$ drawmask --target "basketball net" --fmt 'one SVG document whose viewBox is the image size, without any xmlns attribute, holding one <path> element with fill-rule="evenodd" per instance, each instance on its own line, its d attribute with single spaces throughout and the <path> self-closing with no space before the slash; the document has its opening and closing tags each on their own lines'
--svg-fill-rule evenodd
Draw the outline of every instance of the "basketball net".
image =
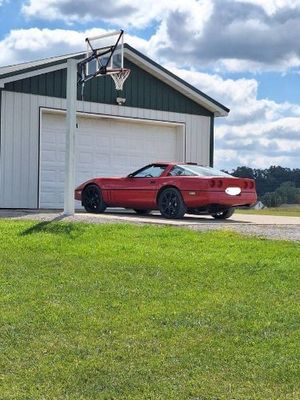
<svg viewBox="0 0 300 400">
<path fill-rule="evenodd" d="M 123 86 L 126 80 L 130 74 L 130 69 L 124 68 L 123 68 L 119 70 L 115 70 L 107 71 L 107 74 L 110 75 L 113 80 L 114 81 L 116 90 L 121 91 L 123 90 Z"/>
</svg>

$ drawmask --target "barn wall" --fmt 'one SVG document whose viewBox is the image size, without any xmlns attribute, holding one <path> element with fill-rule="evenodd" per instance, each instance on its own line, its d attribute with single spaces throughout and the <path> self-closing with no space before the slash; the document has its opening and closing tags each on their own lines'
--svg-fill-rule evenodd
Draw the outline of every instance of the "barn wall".
<svg viewBox="0 0 300 400">
<path fill-rule="evenodd" d="M 179 92 L 169 85 L 160 80 L 128 60 L 125 60 L 125 67 L 131 69 L 131 74 L 129 79 L 125 82 L 122 97 L 126 97 L 126 105 L 129 107 L 134 107 L 199 115 L 212 116 L 212 113 Z M 59 69 L 54 71 L 43 74 L 37 75 L 5 84 L 5 90 L 23 93 L 62 98 L 66 98 L 66 81 L 67 69 Z M 119 95 L 115 89 L 113 81 L 110 76 L 103 76 L 86 82 L 84 90 L 84 100 L 89 102 L 108 103 L 106 104 L 116 105 L 116 98 Z M 78 100 L 81 100 L 81 88 L 78 86 Z"/>
<path fill-rule="evenodd" d="M 39 144 L 40 108 L 44 107 L 62 110 L 66 108 L 66 99 L 6 91 L 2 91 L 1 112 L 1 131 L 0 176 L 0 208 L 37 208 L 38 204 L 39 164 Z M 186 161 L 191 161 L 206 165 L 210 163 L 210 117 L 149 109 L 78 101 L 77 108 L 80 112 L 127 117 L 152 120 L 176 122 L 185 124 L 186 134 Z"/>
</svg>

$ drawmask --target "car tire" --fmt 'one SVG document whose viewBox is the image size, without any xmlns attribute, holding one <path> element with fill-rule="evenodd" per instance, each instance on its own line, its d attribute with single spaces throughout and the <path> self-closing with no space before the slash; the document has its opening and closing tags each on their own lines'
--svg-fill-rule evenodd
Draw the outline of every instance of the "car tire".
<svg viewBox="0 0 300 400">
<path fill-rule="evenodd" d="M 151 210 L 145 209 L 134 209 L 135 213 L 139 214 L 140 215 L 146 215 L 150 214 Z"/>
<path fill-rule="evenodd" d="M 234 208 L 229 208 L 229 209 L 212 214 L 211 215 L 216 219 L 226 219 L 230 218 L 233 214 L 235 210 Z"/>
<path fill-rule="evenodd" d="M 175 188 L 165 188 L 160 194 L 158 200 L 158 207 L 160 212 L 163 217 L 170 219 L 179 219 L 183 217 L 187 209 L 182 198 L 180 191 Z"/>
<path fill-rule="evenodd" d="M 82 204 L 86 211 L 90 213 L 100 213 L 104 212 L 106 208 L 106 204 L 104 203 L 102 195 L 101 190 L 97 185 L 89 185 L 83 190 L 82 197 Z"/>
</svg>

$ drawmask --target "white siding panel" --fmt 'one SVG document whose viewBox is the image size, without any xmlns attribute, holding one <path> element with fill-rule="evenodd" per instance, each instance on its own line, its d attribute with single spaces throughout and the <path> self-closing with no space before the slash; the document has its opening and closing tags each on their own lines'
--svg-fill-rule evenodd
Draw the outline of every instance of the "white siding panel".
<svg viewBox="0 0 300 400">
<path fill-rule="evenodd" d="M 24 200 L 26 204 L 30 204 L 30 193 L 27 189 L 29 185 L 30 181 L 30 176 L 27 172 L 30 168 L 31 145 L 30 144 L 30 135 L 31 129 L 30 124 L 30 120 L 27 116 L 31 113 L 30 112 L 31 107 L 29 102 L 24 101 L 24 95 L 22 95 L 22 100 L 23 106 L 21 112 L 22 126 L 23 130 L 22 139 L 22 156 L 23 156 L 21 173 L 22 191 L 24 195 Z"/>
<path fill-rule="evenodd" d="M 2 91 L 1 147 L 0 170 L 0 208 L 34 208 L 38 207 L 39 175 L 39 156 L 40 108 L 60 109 L 65 110 L 67 102 L 63 99 Z M 185 145 L 186 153 L 183 158 L 187 161 L 192 161 L 207 165 L 209 161 L 210 118 L 208 117 L 143 109 L 114 105 L 108 105 L 78 101 L 77 111 L 110 116 L 108 115 L 163 121 L 170 121 L 182 124 L 185 132 Z M 159 146 L 158 140 L 153 146 Z"/>
<path fill-rule="evenodd" d="M 24 169 L 26 169 L 26 173 L 29 174 L 28 186 L 27 190 L 28 194 L 28 203 L 21 207 L 36 208 L 38 205 L 38 176 L 39 172 L 38 168 L 39 154 L 39 121 L 40 109 L 39 111 L 40 99 L 36 96 L 32 96 L 24 95 L 24 102 L 28 101 L 30 104 L 30 130 L 29 134 L 30 142 L 30 158 L 28 167 Z"/>
<path fill-rule="evenodd" d="M 37 183 L 38 177 L 37 164 L 38 150 L 37 145 L 38 133 L 38 104 L 34 97 L 15 93 L 3 92 L 2 99 L 3 106 L 2 111 L 1 150 L 1 188 L 0 207 L 7 208 L 33 208 L 37 206 Z"/>
<path fill-rule="evenodd" d="M 193 149 L 192 140 L 195 133 L 194 132 L 195 128 L 191 123 L 191 116 L 189 115 L 187 115 L 185 120 L 186 126 L 186 161 L 187 161 L 191 162 L 194 161 L 193 153 L 192 155 Z"/>
</svg>

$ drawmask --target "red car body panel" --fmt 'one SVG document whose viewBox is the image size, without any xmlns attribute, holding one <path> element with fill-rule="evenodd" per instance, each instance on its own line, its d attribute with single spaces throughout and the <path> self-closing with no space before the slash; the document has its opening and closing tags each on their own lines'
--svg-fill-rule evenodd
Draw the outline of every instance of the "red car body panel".
<svg viewBox="0 0 300 400">
<path fill-rule="evenodd" d="M 178 163 L 156 163 L 168 165 L 165 170 L 158 178 L 148 177 L 99 178 L 95 178 L 83 183 L 75 189 L 75 199 L 81 201 L 81 194 L 84 188 L 90 184 L 96 184 L 101 190 L 104 201 L 108 207 L 119 207 L 139 209 L 158 209 L 157 201 L 158 195 L 163 188 L 168 187 L 174 187 L 180 190 L 185 204 L 187 208 L 204 208 L 213 205 L 219 205 L 225 208 L 247 205 L 248 206 L 253 205 L 257 200 L 254 180 L 245 178 L 228 177 L 186 176 L 167 176 L 174 165 L 181 165 Z M 239 195 L 229 195 L 224 190 L 229 187 L 238 187 L 242 189 Z"/>
</svg>

